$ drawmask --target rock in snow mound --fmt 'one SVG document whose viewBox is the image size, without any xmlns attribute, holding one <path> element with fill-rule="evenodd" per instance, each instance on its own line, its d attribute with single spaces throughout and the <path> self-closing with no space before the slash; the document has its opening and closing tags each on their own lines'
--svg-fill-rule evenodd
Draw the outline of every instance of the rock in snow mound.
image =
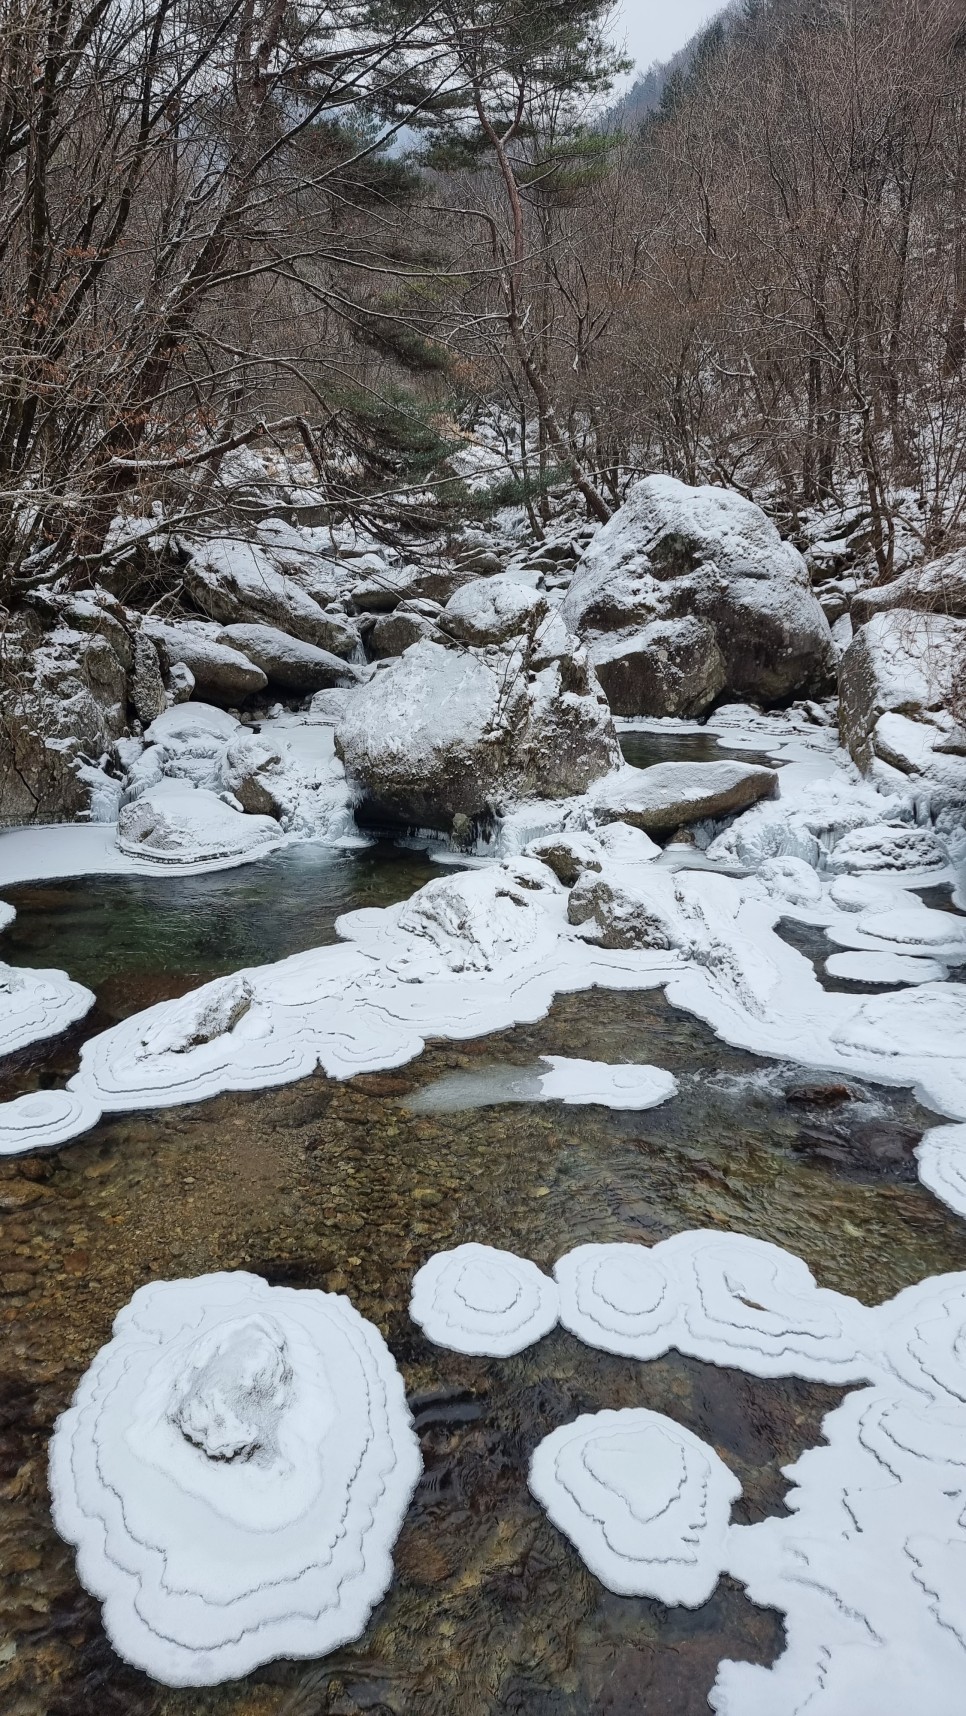
<svg viewBox="0 0 966 1716">
<path fill-rule="evenodd" d="M 77 1549 L 78 1571 L 85 1586 L 103 1601 L 104 1627 L 121 1656 L 169 1686 L 211 1685 L 240 1676 L 277 1657 L 316 1657 L 358 1637 L 392 1578 L 391 1552 L 422 1466 L 399 1372 L 378 1331 L 342 1295 L 269 1286 L 257 1276 L 239 1272 L 143 1286 L 115 1320 L 113 1338 L 96 1356 L 67 1411 L 58 1419 L 51 1446 L 50 1479 L 56 1528 Z"/>
<path fill-rule="evenodd" d="M 820 690 L 829 674 L 831 636 L 827 620 L 811 589 L 805 562 L 758 507 L 733 491 L 710 486 L 692 488 L 672 477 L 650 476 L 635 486 L 622 507 L 596 535 L 579 563 L 562 608 L 563 620 L 589 646 L 592 661 L 615 715 L 698 715 L 725 692 L 769 703 Z"/>
</svg>

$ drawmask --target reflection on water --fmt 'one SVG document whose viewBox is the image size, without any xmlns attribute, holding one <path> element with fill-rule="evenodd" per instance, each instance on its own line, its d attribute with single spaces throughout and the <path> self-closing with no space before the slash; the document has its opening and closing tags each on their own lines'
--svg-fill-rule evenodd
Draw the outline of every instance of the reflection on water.
<svg viewBox="0 0 966 1716">
<path fill-rule="evenodd" d="M 509 1361 L 470 1358 L 432 1347 L 405 1314 L 412 1273 L 436 1250 L 470 1239 L 511 1247 L 548 1269 L 562 1251 L 587 1239 L 653 1241 L 687 1227 L 718 1226 L 777 1241 L 806 1258 L 824 1284 L 876 1300 L 929 1272 L 966 1268 L 966 1228 L 914 1182 L 911 1150 L 928 1118 L 907 1093 L 839 1083 L 729 1049 L 659 995 L 597 992 L 560 998 L 547 1019 L 464 1045 L 433 1044 L 413 1066 L 336 1084 L 318 1075 L 279 1090 L 227 1096 L 193 1107 L 113 1118 L 72 1148 L 0 1165 L 0 1313 L 4 1326 L 0 1405 L 0 1709 L 19 1716 L 391 1716 L 702 1716 L 720 1656 L 772 1661 L 784 1642 L 779 1616 L 755 1607 L 727 1580 L 697 1612 L 606 1594 L 528 1495 L 525 1470 L 535 1442 L 582 1411 L 631 1404 L 664 1410 L 714 1444 L 745 1486 L 736 1517 L 749 1521 L 780 1510 L 786 1486 L 778 1468 L 814 1441 L 837 1390 L 796 1382 L 764 1382 L 673 1355 L 645 1366 L 588 1349 L 561 1330 Z M 144 1280 L 247 1267 L 276 1282 L 342 1291 L 382 1329 L 404 1373 L 427 1465 L 396 1552 L 396 1581 L 361 1641 L 322 1663 L 276 1664 L 228 1687 L 195 1692 L 160 1689 L 115 1658 L 50 1521 L 44 1462 L 49 1430 L 121 1307 Z M 114 982 L 113 951 L 130 987 L 182 981 L 187 962 L 202 975 L 329 937 L 339 909 L 407 892 L 429 874 L 417 856 L 353 859 L 346 874 L 286 868 L 289 855 L 207 881 L 57 883 L 45 915 L 38 890 L 19 890 L 23 958 L 49 957 L 103 988 Z M 643 1115 L 542 1103 L 416 1114 L 404 1100 L 442 1078 L 496 1065 L 526 1074 L 544 1053 L 656 1063 L 680 1078 L 680 1095 Z"/>
<path fill-rule="evenodd" d="M 625 761 L 639 769 L 666 762 L 696 762 L 734 760 L 766 766 L 775 766 L 770 752 L 728 746 L 727 741 L 719 743 L 711 731 L 666 732 L 618 730 L 618 737 Z"/>
</svg>

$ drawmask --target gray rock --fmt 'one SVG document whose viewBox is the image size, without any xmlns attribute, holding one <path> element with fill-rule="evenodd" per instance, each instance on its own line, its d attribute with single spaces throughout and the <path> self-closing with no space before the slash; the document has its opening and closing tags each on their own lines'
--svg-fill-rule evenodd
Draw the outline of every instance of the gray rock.
<svg viewBox="0 0 966 1716">
<path fill-rule="evenodd" d="M 273 627 L 253 623 L 229 625 L 218 634 L 217 642 L 244 655 L 266 675 L 269 684 L 296 695 L 305 696 L 333 686 L 355 682 L 357 671 L 338 656 L 286 634 Z"/>
<path fill-rule="evenodd" d="M 597 532 L 577 567 L 561 608 L 564 620 L 588 645 L 605 681 L 610 678 L 624 713 L 696 714 L 723 693 L 770 703 L 823 690 L 831 667 L 831 638 L 828 623 L 811 589 L 804 561 L 757 506 L 732 491 L 711 487 L 691 488 L 673 478 L 654 476 L 639 482 L 610 522 Z M 647 658 L 654 654 L 653 672 L 647 672 Z M 655 622 L 665 622 L 666 629 L 651 631 Z"/>
<path fill-rule="evenodd" d="M 334 608 L 321 607 L 294 577 L 279 571 L 268 552 L 252 542 L 223 539 L 209 543 L 195 554 L 183 573 L 187 591 L 202 612 L 223 626 L 239 623 L 269 625 L 290 636 L 342 657 L 351 656 L 359 646 L 359 630 L 346 614 Z"/>
<path fill-rule="evenodd" d="M 696 716 L 709 706 L 727 686 L 727 674 L 713 625 L 696 617 L 673 620 L 655 620 L 629 637 L 601 638 L 591 646 L 591 658 L 613 713 L 622 716 Z"/>
<path fill-rule="evenodd" d="M 643 770 L 626 766 L 620 772 L 596 784 L 590 795 L 594 813 L 602 822 L 624 821 L 649 833 L 672 832 L 690 823 L 729 815 L 745 809 L 762 798 L 778 797 L 778 776 L 775 770 L 739 762 L 718 761 L 702 763 L 662 763 Z"/>
<path fill-rule="evenodd" d="M 168 705 L 157 647 L 145 633 L 141 632 L 135 637 L 133 649 L 133 671 L 130 687 L 130 699 L 139 720 L 146 726 Z"/>
<path fill-rule="evenodd" d="M 266 688 L 268 676 L 246 656 L 217 642 L 203 632 L 189 627 L 146 619 L 142 629 L 158 649 L 169 669 L 179 662 L 184 664 L 192 674 L 199 694 L 204 699 L 226 707 L 231 706 Z"/>
<path fill-rule="evenodd" d="M 360 612 L 391 612 L 404 602 L 426 599 L 443 604 L 463 585 L 476 580 L 479 575 L 474 567 L 445 565 L 423 568 L 412 564 L 402 567 L 387 568 L 384 574 L 368 574 L 353 585 L 349 593 L 353 606 Z"/>
<path fill-rule="evenodd" d="M 127 718 L 127 673 L 107 638 L 99 631 L 82 634 L 62 628 L 45 637 L 32 621 L 10 619 L 2 639 L 2 686 L 0 690 L 0 815 L 9 822 L 70 820 L 88 810 L 89 792 L 77 770 L 97 764 L 125 730 Z"/>
<path fill-rule="evenodd" d="M 583 651 L 534 673 L 521 658 L 509 673 L 509 657 L 497 651 L 452 650 L 421 640 L 356 692 L 336 733 L 336 748 L 360 800 L 364 819 L 447 829 L 494 816 L 513 799 L 565 797 L 583 792 L 590 783 L 619 765 L 620 754 L 610 714 Z"/>
<path fill-rule="evenodd" d="M 416 604 L 407 602 L 396 608 L 393 612 L 380 615 L 369 634 L 368 645 L 370 654 L 376 658 L 398 657 L 413 644 L 423 639 L 433 639 L 436 635 L 436 626 L 432 619 L 417 611 Z"/>
</svg>

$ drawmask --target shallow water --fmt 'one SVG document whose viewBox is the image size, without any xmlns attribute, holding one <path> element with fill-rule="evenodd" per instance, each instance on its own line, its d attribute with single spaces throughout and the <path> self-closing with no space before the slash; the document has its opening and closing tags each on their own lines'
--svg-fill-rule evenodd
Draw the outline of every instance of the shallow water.
<svg viewBox="0 0 966 1716">
<path fill-rule="evenodd" d="M 765 749 L 759 750 L 728 746 L 726 739 L 719 743 L 714 734 L 706 730 L 681 732 L 636 731 L 623 729 L 617 733 L 625 762 L 642 769 L 664 762 L 696 762 L 732 760 L 773 767 L 774 754 Z M 776 737 L 776 745 L 782 741 Z"/>
<path fill-rule="evenodd" d="M 412 1272 L 434 1251 L 471 1238 L 509 1247 L 549 1268 L 562 1251 L 587 1239 L 652 1241 L 688 1227 L 718 1226 L 774 1240 L 805 1257 L 822 1283 L 873 1301 L 930 1272 L 966 1268 L 966 1228 L 916 1183 L 911 1150 L 930 1117 L 906 1094 L 830 1079 L 731 1050 L 656 993 L 563 996 L 545 1019 L 467 1045 L 433 1044 L 411 1067 L 337 1084 L 318 1075 L 281 1089 L 111 1120 L 64 1151 L 0 1164 L 0 1315 L 4 1331 L 0 1401 L 0 1704 L 5 1716 L 223 1716 L 654 1716 L 700 1716 L 722 1655 L 769 1661 L 783 1648 L 780 1617 L 754 1607 L 729 1580 L 695 1613 L 605 1593 L 527 1494 L 528 1454 L 544 1433 L 588 1409 L 641 1403 L 668 1412 L 714 1444 L 745 1486 L 735 1517 L 747 1521 L 781 1509 L 786 1484 L 778 1468 L 818 1439 L 820 1419 L 839 1391 L 794 1381 L 765 1382 L 675 1355 L 645 1366 L 594 1351 L 561 1330 L 510 1361 L 469 1358 L 432 1347 L 405 1314 Z M 396 1552 L 397 1579 L 360 1642 L 319 1664 L 276 1664 L 226 1688 L 178 1692 L 160 1688 L 115 1658 L 50 1519 L 44 1461 L 49 1430 L 122 1305 L 146 1279 L 247 1267 L 276 1282 L 342 1291 L 382 1329 L 404 1373 L 427 1465 Z M 237 965 L 329 939 L 339 910 L 403 896 L 433 873 L 418 856 L 365 853 L 334 868 L 280 856 L 218 877 L 129 883 L 108 878 L 15 892 L 19 958 L 59 963 L 98 988 L 100 1009 L 136 1006 Z M 411 1113 L 405 1099 L 446 1075 L 497 1066 L 529 1068 L 544 1053 L 657 1063 L 680 1078 L 679 1096 L 642 1115 L 550 1104 L 514 1104 L 463 1112 Z M 64 1045 L 38 1061 L 53 1076 Z"/>
</svg>

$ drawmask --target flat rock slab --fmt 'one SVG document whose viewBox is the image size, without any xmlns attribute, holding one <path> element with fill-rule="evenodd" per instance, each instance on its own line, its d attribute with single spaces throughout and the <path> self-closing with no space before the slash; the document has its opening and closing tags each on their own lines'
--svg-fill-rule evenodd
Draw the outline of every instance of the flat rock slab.
<svg viewBox="0 0 966 1716">
<path fill-rule="evenodd" d="M 724 760 L 704 763 L 662 763 L 642 770 L 629 766 L 599 782 L 591 791 L 592 808 L 602 821 L 623 821 L 649 832 L 672 832 L 683 825 L 741 811 L 763 798 L 779 796 L 778 773 L 765 767 Z"/>
</svg>

